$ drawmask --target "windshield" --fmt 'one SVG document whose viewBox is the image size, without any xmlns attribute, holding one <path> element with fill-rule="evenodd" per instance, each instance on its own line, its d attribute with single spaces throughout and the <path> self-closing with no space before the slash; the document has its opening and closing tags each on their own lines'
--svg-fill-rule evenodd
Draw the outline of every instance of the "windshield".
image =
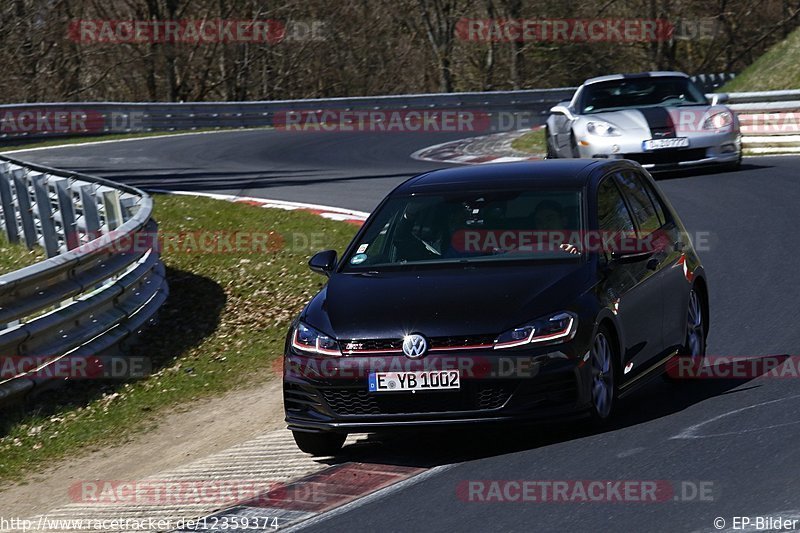
<svg viewBox="0 0 800 533">
<path fill-rule="evenodd" d="M 583 89 L 579 104 L 579 109 L 582 114 L 631 108 L 663 106 L 707 105 L 707 101 L 703 93 L 688 78 L 680 77 L 639 77 L 627 79 L 615 80 L 587 85 Z"/>
<path fill-rule="evenodd" d="M 582 226 L 580 190 L 563 190 L 458 192 L 443 194 L 401 196 L 390 198 L 379 211 L 352 251 L 344 260 L 344 271 L 372 270 L 376 268 L 417 264 L 430 264 L 516 260 L 536 261 L 573 258 L 581 253 L 577 246 L 570 244 L 573 235 L 578 235 Z"/>
</svg>

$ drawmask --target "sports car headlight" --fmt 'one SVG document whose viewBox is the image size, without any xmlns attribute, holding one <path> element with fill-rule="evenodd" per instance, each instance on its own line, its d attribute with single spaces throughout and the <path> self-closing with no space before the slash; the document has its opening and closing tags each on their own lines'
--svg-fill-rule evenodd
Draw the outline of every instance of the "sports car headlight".
<svg viewBox="0 0 800 533">
<path fill-rule="evenodd" d="M 503 333 L 495 340 L 494 349 L 510 348 L 527 344 L 532 344 L 558 342 L 571 339 L 577 329 L 578 317 L 572 312 L 560 312 L 555 314 L 544 317 Z"/>
<path fill-rule="evenodd" d="M 722 111 L 710 116 L 704 121 L 703 128 L 706 129 L 719 129 L 724 128 L 731 125 L 733 121 L 733 117 L 731 113 L 726 111 Z"/>
<path fill-rule="evenodd" d="M 605 121 L 593 121 L 586 123 L 587 131 L 591 134 L 604 137 L 615 136 L 620 136 L 621 134 L 620 130 L 615 126 Z"/>
<path fill-rule="evenodd" d="M 328 356 L 342 356 L 341 351 L 336 340 L 300 322 L 299 322 L 292 335 L 291 345 L 296 350 L 307 353 Z"/>
</svg>

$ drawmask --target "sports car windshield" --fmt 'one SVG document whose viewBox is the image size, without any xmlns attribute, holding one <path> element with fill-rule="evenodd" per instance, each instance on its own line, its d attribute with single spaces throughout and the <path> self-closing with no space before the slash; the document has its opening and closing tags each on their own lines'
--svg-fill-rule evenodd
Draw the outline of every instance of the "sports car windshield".
<svg viewBox="0 0 800 533">
<path fill-rule="evenodd" d="M 686 77 L 642 77 L 627 79 L 615 80 L 587 85 L 583 89 L 579 104 L 580 113 L 584 114 L 633 108 L 664 106 L 707 105 L 707 101 L 703 93 Z"/>
<path fill-rule="evenodd" d="M 579 248 L 570 244 L 582 228 L 581 193 L 578 189 L 562 190 L 457 192 L 445 194 L 418 195 L 393 197 L 382 207 L 352 251 L 344 260 L 344 271 L 372 270 L 381 267 L 400 267 L 404 265 L 519 260 L 533 261 L 577 258 L 581 253 Z"/>
</svg>

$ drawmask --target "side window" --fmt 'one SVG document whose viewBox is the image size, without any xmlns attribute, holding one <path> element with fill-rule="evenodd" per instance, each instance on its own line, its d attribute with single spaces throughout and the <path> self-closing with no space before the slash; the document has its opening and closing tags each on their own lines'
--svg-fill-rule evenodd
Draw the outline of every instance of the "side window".
<svg viewBox="0 0 800 533">
<path fill-rule="evenodd" d="M 662 202 L 661 198 L 657 192 L 648 181 L 639 175 L 638 178 L 642 182 L 647 193 L 654 206 L 661 221 L 662 225 L 672 220 L 667 215 Z"/>
<path fill-rule="evenodd" d="M 618 188 L 612 178 L 605 178 L 598 187 L 598 216 L 599 228 L 602 233 L 634 233 L 634 225 L 628 209 Z"/>
<path fill-rule="evenodd" d="M 640 177 L 633 172 L 629 171 L 617 173 L 616 178 L 629 202 L 633 215 L 639 227 L 642 237 L 646 236 L 660 228 L 663 224 L 663 212 L 656 208 Z"/>
</svg>

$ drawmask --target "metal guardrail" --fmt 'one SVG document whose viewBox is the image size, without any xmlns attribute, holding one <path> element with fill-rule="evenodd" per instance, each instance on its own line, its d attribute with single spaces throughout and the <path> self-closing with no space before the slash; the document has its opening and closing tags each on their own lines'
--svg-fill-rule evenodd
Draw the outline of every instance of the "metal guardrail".
<svg viewBox="0 0 800 533">
<path fill-rule="evenodd" d="M 168 294 L 164 268 L 158 253 L 155 221 L 151 218 L 153 203 L 151 197 L 140 190 L 95 177 L 50 168 L 0 156 L 0 223 L 9 241 L 23 243 L 29 247 L 43 246 L 49 259 L 0 276 L 0 358 L 27 359 L 35 362 L 34 368 L 26 368 L 13 376 L 0 375 L 0 402 L 27 392 L 36 385 L 49 379 L 45 368 L 68 356 L 76 359 L 95 358 L 127 352 L 139 331 L 151 321 Z"/>
<path fill-rule="evenodd" d="M 391 110 L 470 110 L 490 114 L 496 112 L 525 113 L 535 117 L 545 115 L 554 104 L 571 98 L 576 87 L 507 91 L 422 94 L 296 100 L 237 102 L 165 103 L 122 103 L 108 102 L 86 103 L 61 103 L 0 105 L 0 139 L 15 139 L 139 132 L 188 131 L 200 129 L 249 128 L 272 126 L 276 121 L 276 115 L 296 111 L 314 112 L 327 110 L 350 111 Z M 730 74 L 703 74 L 692 78 L 706 91 L 713 90 L 734 77 Z"/>
</svg>

